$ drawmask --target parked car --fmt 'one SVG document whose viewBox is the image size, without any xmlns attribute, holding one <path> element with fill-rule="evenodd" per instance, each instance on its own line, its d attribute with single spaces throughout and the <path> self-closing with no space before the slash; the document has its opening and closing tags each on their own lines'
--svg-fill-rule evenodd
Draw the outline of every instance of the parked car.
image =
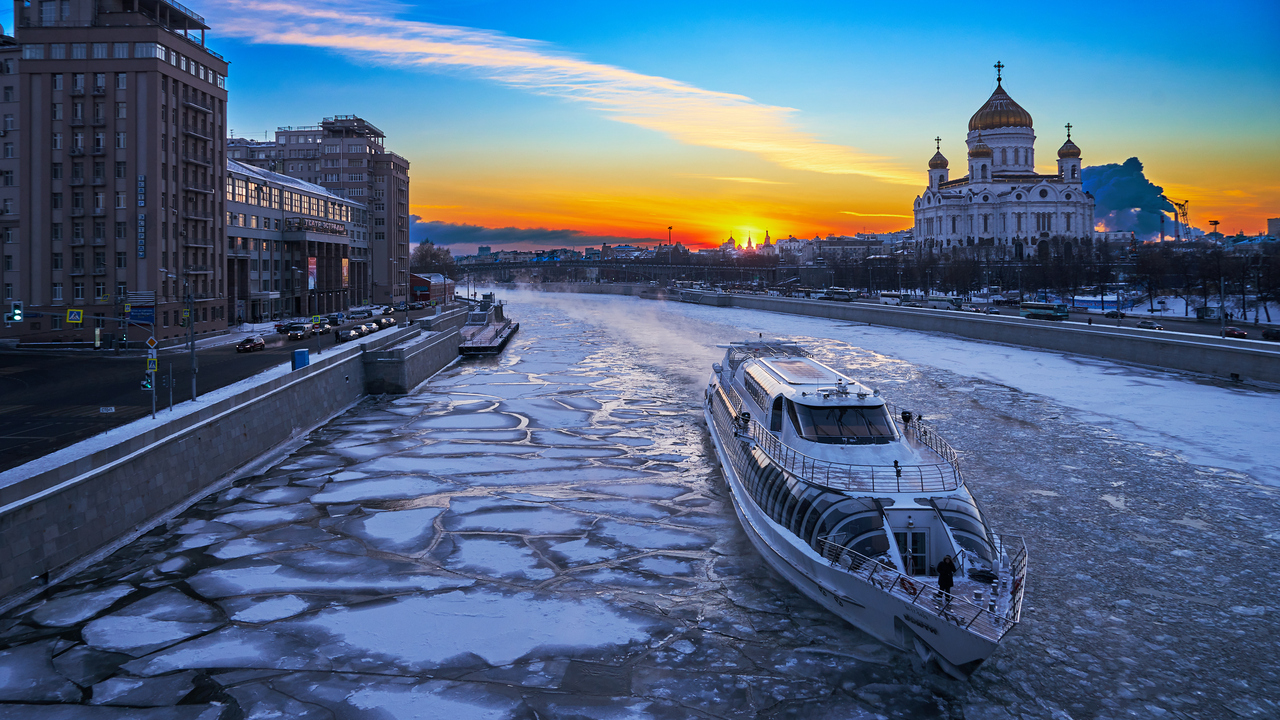
<svg viewBox="0 0 1280 720">
<path fill-rule="evenodd" d="M 370 321 L 363 324 L 367 334 L 371 334 L 376 332 L 381 329 L 378 323 Z"/>
<path fill-rule="evenodd" d="M 1000 315 L 1001 313 L 997 308 L 989 306 L 989 307 L 985 308 L 984 313 L 992 315 Z"/>
<path fill-rule="evenodd" d="M 349 317 L 354 320 L 359 319 L 365 319 L 372 318 L 373 314 L 371 310 L 363 309 L 365 310 L 352 310 Z"/>
<path fill-rule="evenodd" d="M 1137 327 L 1143 329 L 1162 330 L 1166 329 L 1163 326 L 1151 320 L 1142 320 L 1137 323 Z"/>
<path fill-rule="evenodd" d="M 1105 316 L 1106 318 L 1117 319 L 1122 319 L 1125 317 L 1125 313 L 1116 310 L 1106 311 Z"/>
<path fill-rule="evenodd" d="M 312 333 L 310 323 L 294 323 L 288 326 L 286 336 L 288 340 L 301 340 L 310 337 Z"/>
<path fill-rule="evenodd" d="M 391 315 L 396 312 L 396 308 L 390 306 L 386 306 L 380 309 L 380 315 Z"/>
<path fill-rule="evenodd" d="M 397 326 L 397 321 L 393 318 L 389 317 L 382 317 L 377 321 L 381 328 L 388 328 Z"/>
<path fill-rule="evenodd" d="M 361 337 L 361 333 L 360 333 L 354 329 L 347 329 L 343 330 L 338 330 L 336 334 L 336 342 L 344 342 L 356 340 Z"/>
<path fill-rule="evenodd" d="M 239 342 L 236 346 L 236 352 L 251 352 L 255 350 L 265 350 L 265 340 L 260 336 L 250 336 Z"/>
<path fill-rule="evenodd" d="M 1227 326 L 1224 330 L 1224 335 L 1227 337 L 1244 339 L 1249 337 L 1248 336 L 1247 332 L 1233 326 Z"/>
<path fill-rule="evenodd" d="M 1276 341 L 1280 341 L 1280 330 L 1268 328 L 1261 331 L 1261 336 L 1263 340 Z"/>
<path fill-rule="evenodd" d="M 412 302 L 408 304 L 408 310 L 421 310 L 425 307 L 424 303 L 420 302 Z"/>
</svg>

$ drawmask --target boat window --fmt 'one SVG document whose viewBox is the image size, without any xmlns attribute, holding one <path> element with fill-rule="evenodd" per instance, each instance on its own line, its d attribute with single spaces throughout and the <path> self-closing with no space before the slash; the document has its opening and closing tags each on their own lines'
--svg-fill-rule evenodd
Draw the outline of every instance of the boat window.
<svg viewBox="0 0 1280 720">
<path fill-rule="evenodd" d="M 783 397 L 779 396 L 774 399 L 772 407 L 772 411 L 770 417 L 770 432 L 781 432 L 783 419 Z"/>
<path fill-rule="evenodd" d="M 789 414 L 799 436 L 806 440 L 829 444 L 867 444 L 888 443 L 896 437 L 893 423 L 884 406 L 868 407 L 838 406 L 816 407 L 787 402 Z"/>
</svg>

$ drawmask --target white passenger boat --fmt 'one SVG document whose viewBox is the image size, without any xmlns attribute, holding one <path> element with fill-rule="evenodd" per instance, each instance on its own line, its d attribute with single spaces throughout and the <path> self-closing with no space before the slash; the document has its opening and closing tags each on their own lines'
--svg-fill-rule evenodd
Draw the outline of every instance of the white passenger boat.
<svg viewBox="0 0 1280 720">
<path fill-rule="evenodd" d="M 767 562 L 806 595 L 860 629 L 897 648 L 916 652 L 925 663 L 935 663 L 948 674 L 963 678 L 975 671 L 1020 619 L 1028 557 L 1022 537 L 994 534 L 960 474 L 955 451 L 915 414 L 891 407 L 874 391 L 820 363 L 796 344 L 778 340 L 727 344 L 723 362 L 714 364 L 703 410 L 743 529 Z M 951 593 L 939 591 L 937 565 L 949 554 L 957 568 Z"/>
</svg>

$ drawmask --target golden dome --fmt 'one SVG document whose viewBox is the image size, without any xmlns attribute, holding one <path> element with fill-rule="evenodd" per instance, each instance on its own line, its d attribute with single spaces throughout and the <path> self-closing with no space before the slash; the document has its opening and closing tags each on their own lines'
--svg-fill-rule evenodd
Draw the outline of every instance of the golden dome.
<svg viewBox="0 0 1280 720">
<path fill-rule="evenodd" d="M 970 150 L 968 154 L 970 158 L 993 158 L 993 150 L 979 138 L 978 143 Z"/>
<path fill-rule="evenodd" d="M 1004 90 L 998 80 L 997 87 L 989 99 L 971 118 L 969 122 L 969 131 L 977 131 L 1007 127 L 1020 127 L 1033 128 L 1033 123 L 1031 115 L 1013 100 Z"/>
<path fill-rule="evenodd" d="M 929 161 L 929 169 L 944 169 L 948 168 L 949 163 L 947 159 L 943 156 L 939 149 Z"/>
<path fill-rule="evenodd" d="M 1069 137 L 1068 138 L 1058 151 L 1058 157 L 1061 159 L 1074 158 L 1078 159 L 1081 155 L 1080 148 L 1073 143 Z"/>
</svg>

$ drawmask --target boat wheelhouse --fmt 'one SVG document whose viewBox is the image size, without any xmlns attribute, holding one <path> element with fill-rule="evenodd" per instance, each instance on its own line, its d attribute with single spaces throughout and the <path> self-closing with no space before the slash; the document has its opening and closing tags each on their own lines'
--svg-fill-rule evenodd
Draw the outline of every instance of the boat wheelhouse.
<svg viewBox="0 0 1280 720">
<path fill-rule="evenodd" d="M 917 653 L 955 677 L 971 675 L 1019 620 L 1025 587 L 1027 554 L 1022 537 L 994 534 L 961 475 L 956 452 L 915 413 L 891 406 L 874 391 L 822 364 L 797 344 L 779 340 L 728 344 L 724 361 L 714 364 L 705 400 L 705 415 L 742 527 L 766 561 L 807 596 L 887 644 Z M 937 566 L 948 555 L 957 568 L 950 594 L 939 591 Z"/>
</svg>

